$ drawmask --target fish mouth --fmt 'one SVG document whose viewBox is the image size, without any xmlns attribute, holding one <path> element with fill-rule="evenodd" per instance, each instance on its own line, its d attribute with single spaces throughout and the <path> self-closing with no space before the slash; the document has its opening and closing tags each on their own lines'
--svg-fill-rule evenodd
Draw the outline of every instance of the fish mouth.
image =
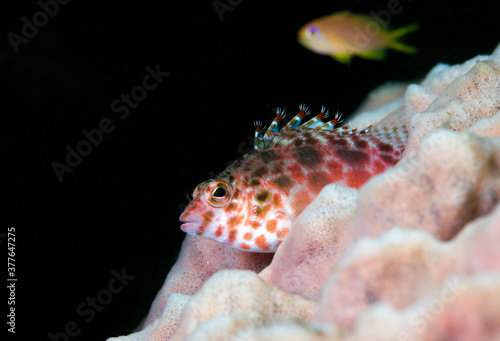
<svg viewBox="0 0 500 341">
<path fill-rule="evenodd" d="M 199 223 L 187 222 L 183 224 L 180 226 L 181 230 L 189 234 L 195 234 L 202 229 L 203 229 L 202 225 Z"/>
<path fill-rule="evenodd" d="M 181 230 L 189 234 L 197 234 L 197 232 L 204 229 L 204 228 L 201 223 L 202 223 L 202 219 L 195 219 L 198 217 L 194 216 L 190 216 L 185 212 L 180 216 L 179 220 L 185 224 L 180 225 Z"/>
</svg>

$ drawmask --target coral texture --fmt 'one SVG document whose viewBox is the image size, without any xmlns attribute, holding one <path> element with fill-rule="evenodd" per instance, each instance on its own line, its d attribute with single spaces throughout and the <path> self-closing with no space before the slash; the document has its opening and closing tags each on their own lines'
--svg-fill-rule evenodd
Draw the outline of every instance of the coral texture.
<svg viewBox="0 0 500 341">
<path fill-rule="evenodd" d="M 410 136 L 403 159 L 397 165 L 374 177 L 358 190 L 335 184 L 327 185 L 296 221 L 275 255 L 244 253 L 203 238 L 187 237 L 178 260 L 153 304 L 144 329 L 140 332 L 112 340 L 355 340 L 500 340 L 500 170 L 500 54 L 478 56 L 460 65 L 439 64 L 418 84 L 409 85 L 403 95 L 380 108 L 358 114 L 352 124 L 360 126 L 372 123 L 404 103 L 412 114 Z"/>
<path fill-rule="evenodd" d="M 144 325 L 146 327 L 162 314 L 167 300 L 172 293 L 181 293 L 187 295 L 193 295 L 211 275 L 220 270 L 227 269 L 243 269 L 258 272 L 269 264 L 273 256 L 272 254 L 250 253 L 244 252 L 224 245 L 212 240 L 196 236 L 187 235 L 184 241 L 181 249 L 179 258 L 169 273 L 162 288 L 155 299 Z"/>
</svg>

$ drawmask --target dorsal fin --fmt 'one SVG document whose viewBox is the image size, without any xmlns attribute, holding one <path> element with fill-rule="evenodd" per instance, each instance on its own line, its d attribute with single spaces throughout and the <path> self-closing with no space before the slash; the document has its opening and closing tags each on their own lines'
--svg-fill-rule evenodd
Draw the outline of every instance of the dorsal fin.
<svg viewBox="0 0 500 341">
<path fill-rule="evenodd" d="M 285 116 L 285 112 L 277 108 L 276 116 L 267 130 L 263 135 L 263 130 L 261 122 L 254 122 L 256 129 L 254 141 L 254 149 L 263 149 L 280 145 L 287 145 L 296 138 L 303 132 L 309 130 L 328 130 L 333 132 L 336 125 L 341 122 L 341 116 L 338 112 L 331 121 L 325 123 L 323 120 L 328 117 L 329 114 L 325 107 L 322 108 L 320 113 L 306 122 L 301 124 L 303 118 L 311 113 L 305 105 L 299 105 L 299 113 L 280 130 L 278 129 L 279 123 Z"/>
<path fill-rule="evenodd" d="M 397 147 L 401 147 L 405 145 L 407 141 L 409 133 L 409 124 L 410 116 L 405 105 L 403 105 L 386 116 L 384 118 L 368 128 L 370 137 L 372 137 Z"/>
<path fill-rule="evenodd" d="M 263 129 L 260 122 L 256 126 L 256 130 L 254 142 L 255 149 L 264 149 L 276 146 L 285 146 L 297 139 L 302 139 L 305 131 L 323 131 L 333 135 L 344 136 L 355 134 L 366 134 L 374 138 L 396 146 L 400 146 L 405 144 L 408 136 L 408 131 L 409 115 L 406 110 L 406 106 L 402 106 L 389 114 L 378 122 L 363 129 L 352 128 L 348 125 L 336 128 L 336 125 L 342 122 L 341 118 L 341 114 L 337 113 L 329 122 L 322 122 L 329 115 L 323 106 L 319 114 L 301 125 L 301 121 L 309 112 L 306 106 L 300 105 L 298 114 L 280 130 L 278 130 L 278 124 L 284 117 L 284 113 L 278 108 L 276 116 L 266 133 L 262 134 Z"/>
</svg>

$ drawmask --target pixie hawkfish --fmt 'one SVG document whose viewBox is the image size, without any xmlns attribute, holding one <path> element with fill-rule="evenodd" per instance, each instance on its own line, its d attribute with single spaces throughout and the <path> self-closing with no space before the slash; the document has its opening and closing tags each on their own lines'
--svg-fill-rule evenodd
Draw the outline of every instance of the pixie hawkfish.
<svg viewBox="0 0 500 341">
<path fill-rule="evenodd" d="M 322 122 L 329 115 L 323 108 L 319 115 L 301 125 L 301 121 L 309 112 L 304 106 L 300 106 L 300 112 L 279 131 L 279 124 L 286 114 L 278 109 L 276 117 L 265 133 L 260 122 L 256 122 L 254 149 L 237 160 L 215 178 L 199 184 L 194 191 L 193 198 L 179 219 L 185 223 L 180 227 L 185 233 L 206 237 L 244 251 L 257 252 L 275 252 L 289 232 L 293 222 L 327 184 L 336 183 L 357 189 L 373 176 L 396 164 L 401 158 L 407 141 L 409 116 L 404 106 L 393 112 L 377 123 L 360 130 L 347 126 L 336 128 L 341 119 L 338 114 L 329 122 Z"/>
</svg>

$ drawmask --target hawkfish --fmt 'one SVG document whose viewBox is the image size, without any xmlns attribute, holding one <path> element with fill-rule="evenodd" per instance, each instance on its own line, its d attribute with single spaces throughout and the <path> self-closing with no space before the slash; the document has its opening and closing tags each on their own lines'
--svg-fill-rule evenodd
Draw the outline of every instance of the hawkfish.
<svg viewBox="0 0 500 341">
<path fill-rule="evenodd" d="M 285 112 L 278 109 L 274 119 L 266 131 L 261 122 L 255 122 L 254 149 L 238 159 L 214 178 L 201 183 L 195 188 L 192 201 L 188 204 L 180 217 L 182 230 L 188 234 L 206 237 L 243 251 L 256 252 L 275 252 L 289 232 L 294 221 L 327 184 L 335 183 L 354 188 L 359 188 L 372 177 L 395 165 L 402 157 L 409 131 L 409 115 L 404 106 L 396 110 L 380 121 L 363 129 L 358 129 L 347 126 L 337 127 L 342 117 L 337 113 L 332 120 L 324 122 L 329 113 L 323 107 L 318 115 L 301 124 L 304 117 L 311 112 L 302 104 L 298 114 L 284 125 Z"/>
<path fill-rule="evenodd" d="M 356 14 L 346 11 L 340 12 L 316 19 L 303 26 L 298 33 L 298 42 L 308 49 L 316 53 L 330 56 L 339 62 L 345 64 L 349 63 L 353 56 L 374 60 L 381 60 L 385 58 L 387 54 L 387 49 L 391 49 L 410 54 L 416 53 L 416 48 L 399 41 L 400 38 L 418 29 L 419 24 L 411 24 L 391 31 L 387 29 L 386 25 L 381 25 L 377 19 L 369 15 L 363 14 Z"/>
</svg>

